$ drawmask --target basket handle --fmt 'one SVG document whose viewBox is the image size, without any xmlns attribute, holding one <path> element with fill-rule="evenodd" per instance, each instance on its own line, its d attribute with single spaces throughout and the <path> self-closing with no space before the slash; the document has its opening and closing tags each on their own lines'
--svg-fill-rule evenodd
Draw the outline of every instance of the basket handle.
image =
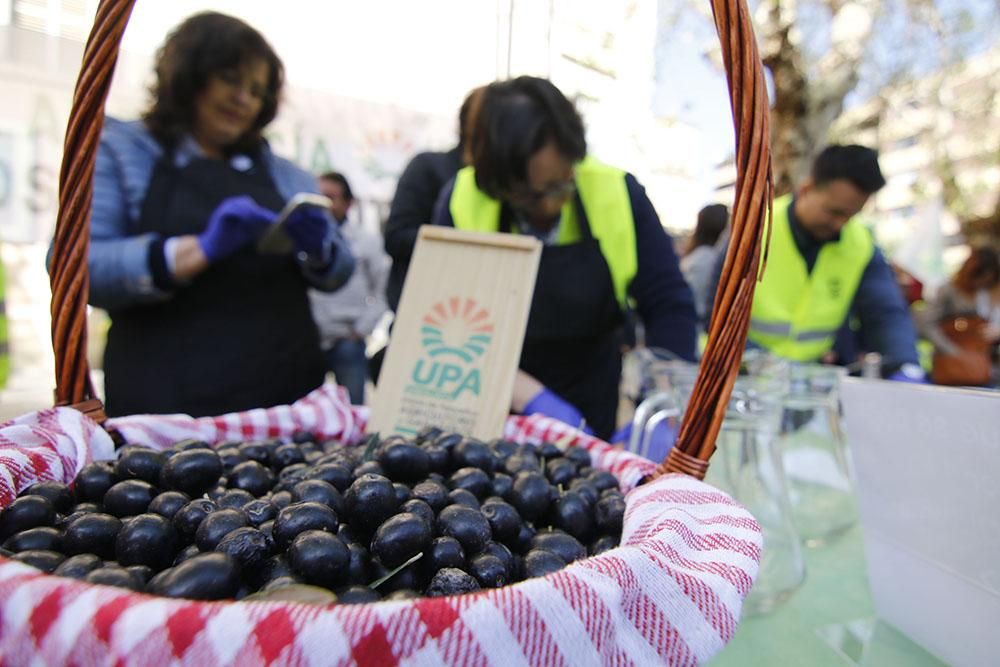
<svg viewBox="0 0 1000 667">
<path fill-rule="evenodd" d="M 731 239 L 715 301 L 707 348 L 677 443 L 666 460 L 658 467 L 658 474 L 681 471 L 703 479 L 722 422 L 746 340 L 752 296 L 765 244 L 765 216 L 769 213 L 773 188 L 771 175 L 767 95 L 761 63 L 745 0 L 710 0 L 721 44 L 734 120 L 737 154 L 736 196 L 733 208 Z M 88 266 L 89 230 L 95 159 L 104 117 L 104 107 L 121 43 L 135 0 L 101 0 L 86 47 L 75 91 L 66 134 L 60 180 L 60 201 L 52 252 L 51 285 L 52 342 L 55 355 L 56 381 L 55 404 L 75 406 L 103 423 L 103 408 L 92 387 L 86 355 L 86 310 L 89 288 Z"/>
</svg>

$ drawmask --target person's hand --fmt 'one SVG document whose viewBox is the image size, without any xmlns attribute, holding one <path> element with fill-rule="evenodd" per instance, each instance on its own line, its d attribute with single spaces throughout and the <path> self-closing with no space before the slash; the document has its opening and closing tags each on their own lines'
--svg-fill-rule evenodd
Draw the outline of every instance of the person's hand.
<svg viewBox="0 0 1000 667">
<path fill-rule="evenodd" d="M 204 232 L 197 236 L 198 244 L 209 262 L 216 262 L 229 256 L 257 237 L 276 219 L 275 213 L 259 205 L 250 197 L 245 195 L 226 198 L 214 209 Z"/>
<path fill-rule="evenodd" d="M 310 259 L 326 261 L 330 259 L 330 248 L 327 240 L 330 229 L 330 224 L 325 214 L 319 209 L 312 207 L 299 207 L 289 216 L 285 225 L 285 229 L 289 237 L 293 240 L 296 250 L 305 253 Z"/>
<path fill-rule="evenodd" d="M 556 419 L 576 428 L 580 428 L 583 432 L 592 435 L 594 431 L 584 424 L 583 416 L 577 408 L 547 388 L 543 388 L 524 405 L 523 414 L 528 415 L 541 413 L 546 416 Z"/>
</svg>

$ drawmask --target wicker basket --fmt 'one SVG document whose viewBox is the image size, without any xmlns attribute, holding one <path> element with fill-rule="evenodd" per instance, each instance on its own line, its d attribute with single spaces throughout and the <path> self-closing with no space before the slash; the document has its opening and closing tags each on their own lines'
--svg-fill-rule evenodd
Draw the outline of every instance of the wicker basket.
<svg viewBox="0 0 1000 667">
<path fill-rule="evenodd" d="M 737 180 L 731 240 L 714 306 L 715 313 L 704 360 L 676 446 L 660 465 L 631 462 L 622 488 L 632 488 L 643 480 L 652 483 L 631 493 L 628 510 L 640 540 L 662 529 L 674 536 L 639 553 L 656 561 L 653 581 L 664 574 L 680 588 L 668 597 L 649 602 L 647 589 L 623 576 L 619 587 L 605 590 L 615 602 L 607 623 L 602 620 L 601 578 L 620 561 L 589 559 L 581 577 L 590 584 L 564 591 L 572 610 L 588 620 L 575 627 L 556 627 L 555 649 L 546 646 L 523 621 L 542 606 L 525 604 L 517 592 L 561 585 L 560 573 L 482 595 L 495 603 L 488 608 L 476 604 L 477 595 L 458 602 L 449 598 L 362 606 L 357 612 L 312 610 L 295 604 L 188 603 L 172 601 L 25 572 L 25 566 L 0 559 L 0 641 L 12 662 L 44 654 L 56 659 L 102 663 L 119 659 L 142 663 L 176 660 L 191 664 L 234 661 L 306 663 L 326 655 L 329 660 L 490 663 L 489 642 L 504 649 L 494 632 L 478 633 L 476 643 L 461 639 L 463 625 L 515 629 L 517 654 L 537 665 L 569 658 L 570 664 L 655 658 L 680 665 L 702 662 L 730 639 L 759 560 L 760 533 L 752 518 L 722 494 L 702 483 L 745 346 L 752 295 L 765 248 L 764 231 L 772 194 L 767 95 L 745 0 L 711 0 L 731 95 L 736 137 Z M 86 48 L 68 125 L 60 181 L 60 206 L 53 249 L 52 284 L 52 332 L 56 363 L 56 409 L 25 417 L 18 434 L 3 432 L 0 436 L 39 446 L 48 453 L 38 459 L 60 461 L 60 472 L 46 478 L 70 480 L 91 452 L 79 442 L 110 442 L 95 424 L 105 424 L 104 410 L 91 385 L 86 357 L 86 305 L 89 289 L 87 264 L 93 173 L 107 96 L 121 39 L 135 0 L 101 0 Z M 572 429 L 544 421 L 507 422 L 526 443 L 562 433 L 590 451 L 596 465 L 608 446 Z M 717 520 L 739 533 L 724 535 L 726 555 L 747 561 L 731 571 L 714 559 L 710 565 L 697 560 L 697 555 L 718 548 Z M 72 624 L 76 604 L 76 621 L 87 624 L 85 647 L 51 638 L 53 624 Z M 137 633 L 155 622 L 165 626 L 150 652 L 130 653 L 130 628 Z M 58 449 L 67 432 L 75 433 L 76 459 Z M 575 633 L 589 640 L 590 653 L 574 655 Z M 440 653 L 454 648 L 474 645 L 479 653 Z M 735 507 L 703 516 L 694 507 Z M 690 625 L 691 619 L 708 619 L 709 633 Z M 14 494 L 38 476 L 27 475 L 13 487 Z M 395 636 L 386 635 L 386 615 L 392 615 Z M 629 644 L 641 635 L 651 653 Z M 410 646 L 418 627 L 426 644 Z M 192 420 L 193 428 L 222 422 Z M 449 631 L 457 637 L 451 645 L 441 641 Z M 683 605 L 691 602 L 696 613 L 684 615 Z M 674 614 L 689 626 L 675 629 Z M 239 653 L 251 640 L 255 653 Z M 215 632 L 206 648 L 196 643 Z M 687 525 L 677 514 L 699 519 Z M 488 625 L 500 615 L 507 623 Z M 631 547 L 624 541 L 618 559 Z M 633 623 L 619 628 L 619 617 Z"/>
</svg>

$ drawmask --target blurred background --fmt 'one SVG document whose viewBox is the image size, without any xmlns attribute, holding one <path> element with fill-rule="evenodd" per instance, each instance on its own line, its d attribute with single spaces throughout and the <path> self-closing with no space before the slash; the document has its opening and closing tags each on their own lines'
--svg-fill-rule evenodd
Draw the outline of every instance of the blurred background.
<svg viewBox="0 0 1000 667">
<path fill-rule="evenodd" d="M 547 76 L 575 100 L 584 117 L 593 155 L 632 171 L 645 186 L 667 229 L 682 243 L 702 206 L 715 201 L 731 205 L 735 172 L 729 101 L 708 4 L 697 0 L 631 0 L 620 2 L 553 0 L 371 0 L 364 2 L 139 0 L 129 23 L 107 111 L 121 118 L 136 118 L 146 106 L 152 57 L 168 31 L 192 12 L 213 9 L 239 16 L 260 30 L 285 62 L 287 78 L 284 101 L 268 135 L 277 152 L 316 174 L 333 168 L 348 175 L 359 204 L 352 213 L 373 230 L 381 228 L 401 170 L 414 153 L 455 145 L 457 107 L 471 87 L 520 73 Z M 760 0 L 750 3 L 767 72 L 771 102 L 775 178 L 780 194 L 799 178 L 824 143 L 838 141 L 876 146 L 888 183 L 865 210 L 877 240 L 900 271 L 932 290 L 955 270 L 969 241 L 997 244 L 1000 234 L 1000 7 L 996 0 Z M 13 371 L 0 396 L 0 417 L 13 416 L 50 404 L 52 384 L 48 281 L 43 260 L 54 227 L 63 135 L 84 45 L 98 0 L 0 0 L 0 251 L 6 271 L 6 309 Z M 100 340 L 103 321 L 95 316 L 93 339 Z"/>
</svg>

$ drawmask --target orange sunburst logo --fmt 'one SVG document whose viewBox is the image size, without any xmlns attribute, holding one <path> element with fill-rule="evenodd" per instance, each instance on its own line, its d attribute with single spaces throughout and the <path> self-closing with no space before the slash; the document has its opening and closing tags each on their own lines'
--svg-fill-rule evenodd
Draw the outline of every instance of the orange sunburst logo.
<svg viewBox="0 0 1000 667">
<path fill-rule="evenodd" d="M 422 319 L 421 334 L 421 342 L 430 357 L 449 355 L 457 357 L 469 364 L 484 353 L 487 345 L 491 342 L 494 328 L 488 311 L 477 303 L 474 299 L 455 296 L 436 303 Z"/>
</svg>

